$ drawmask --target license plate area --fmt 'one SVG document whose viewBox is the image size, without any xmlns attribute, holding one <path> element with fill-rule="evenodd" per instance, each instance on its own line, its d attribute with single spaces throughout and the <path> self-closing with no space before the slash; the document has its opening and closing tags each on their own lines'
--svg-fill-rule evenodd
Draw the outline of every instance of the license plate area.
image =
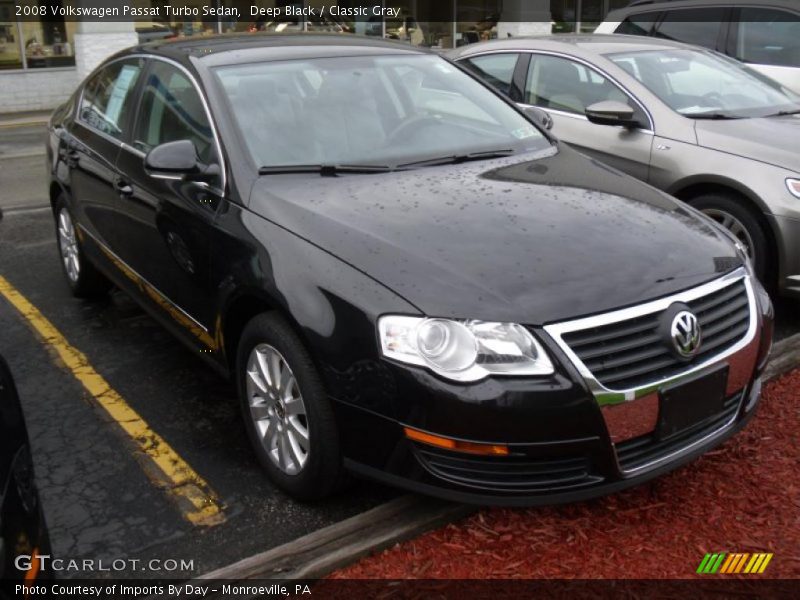
<svg viewBox="0 0 800 600">
<path fill-rule="evenodd" d="M 659 414 L 656 432 L 659 439 L 666 439 L 695 426 L 702 424 L 723 411 L 729 368 L 725 366 L 705 373 L 691 380 L 674 385 L 665 387 L 660 390 Z"/>
</svg>

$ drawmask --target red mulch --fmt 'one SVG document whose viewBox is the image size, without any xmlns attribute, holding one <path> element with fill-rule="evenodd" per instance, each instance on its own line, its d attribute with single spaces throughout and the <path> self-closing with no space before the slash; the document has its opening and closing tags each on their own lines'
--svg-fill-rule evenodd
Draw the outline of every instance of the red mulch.
<svg viewBox="0 0 800 600">
<path fill-rule="evenodd" d="M 800 373 L 800 369 L 766 386 L 758 414 L 747 428 L 721 446 L 687 466 L 648 483 L 608 497 L 570 505 L 524 509 L 488 508 L 469 518 L 367 558 L 330 576 L 338 579 L 463 578 L 685 578 L 695 576 L 695 571 L 706 552 L 774 552 L 774 556 L 763 577 L 800 578 Z"/>
</svg>

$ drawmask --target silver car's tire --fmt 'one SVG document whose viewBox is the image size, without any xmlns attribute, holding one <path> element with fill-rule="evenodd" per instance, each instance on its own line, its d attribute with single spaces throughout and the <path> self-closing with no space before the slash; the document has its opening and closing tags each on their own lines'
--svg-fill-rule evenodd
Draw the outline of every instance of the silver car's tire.
<svg viewBox="0 0 800 600">
<path fill-rule="evenodd" d="M 271 481 L 280 489 L 299 500 L 314 500 L 330 495 L 343 480 L 338 433 L 329 399 L 309 353 L 285 319 L 274 313 L 264 313 L 253 318 L 244 329 L 238 347 L 236 367 L 241 409 L 252 448 Z"/>
<path fill-rule="evenodd" d="M 56 235 L 62 270 L 73 295 L 81 298 L 99 296 L 108 292 L 111 286 L 107 278 L 94 267 L 86 258 L 77 233 L 77 228 L 72 214 L 61 196 L 56 201 L 54 206 Z"/>
<path fill-rule="evenodd" d="M 763 216 L 757 213 L 741 199 L 723 194 L 709 194 L 700 196 L 689 201 L 690 205 L 697 209 L 729 231 L 746 249 L 758 277 L 765 285 L 770 283 L 771 275 L 770 270 L 772 253 L 767 232 L 763 224 Z"/>
</svg>

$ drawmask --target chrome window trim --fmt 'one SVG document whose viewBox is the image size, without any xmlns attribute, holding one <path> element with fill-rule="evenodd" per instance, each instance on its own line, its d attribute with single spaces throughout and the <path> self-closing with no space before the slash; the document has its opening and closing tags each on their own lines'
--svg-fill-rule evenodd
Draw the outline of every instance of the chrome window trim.
<svg viewBox="0 0 800 600">
<path fill-rule="evenodd" d="M 208 329 L 190 314 L 169 298 L 155 286 L 151 283 L 136 270 L 130 266 L 127 262 L 122 259 L 104 243 L 79 223 L 78 227 L 96 243 L 138 277 L 141 281 L 182 314 L 189 319 L 206 333 L 208 333 Z"/>
<path fill-rule="evenodd" d="M 119 147 L 143 158 L 147 155 L 144 152 L 93 127 L 81 119 L 81 110 L 86 84 L 88 80 L 101 70 L 114 63 L 125 60 L 140 58 L 147 60 L 158 60 L 166 63 L 176 68 L 184 74 L 198 93 L 211 128 L 214 145 L 220 165 L 221 179 L 221 184 L 219 188 L 212 188 L 223 197 L 227 186 L 227 169 L 218 132 L 215 121 L 206 97 L 196 78 L 187 68 L 176 61 L 168 58 L 146 53 L 135 53 L 115 58 L 105 62 L 96 68 L 82 83 L 78 100 L 76 107 L 75 122 L 110 141 Z M 156 177 L 162 179 L 174 179 L 171 177 Z"/>
<path fill-rule="evenodd" d="M 564 353 L 583 377 L 590 390 L 600 405 L 631 401 L 648 393 L 655 391 L 663 385 L 677 383 L 739 352 L 753 341 L 757 332 L 758 324 L 758 311 L 752 284 L 745 268 L 741 267 L 717 279 L 698 287 L 639 305 L 590 317 L 543 326 L 546 332 Z M 645 315 L 663 311 L 675 302 L 688 302 L 698 299 L 729 286 L 744 279 L 750 314 L 748 330 L 741 340 L 726 350 L 678 374 L 650 382 L 645 385 L 627 389 L 615 389 L 609 388 L 600 383 L 592 373 L 563 339 L 563 334 L 625 321 Z"/>
<path fill-rule="evenodd" d="M 655 134 L 655 124 L 652 114 L 643 103 L 616 78 L 600 67 L 584 59 L 568 54 L 555 51 L 533 49 L 513 49 L 491 50 L 473 53 L 457 58 L 456 62 L 479 56 L 502 53 L 517 52 L 533 55 L 537 54 L 542 55 L 554 56 L 577 62 L 594 71 L 613 82 L 621 91 L 638 105 L 648 118 L 649 128 L 641 131 Z M 567 114 L 577 117 L 586 119 L 586 116 L 558 111 L 559 114 Z M 527 106 L 533 106 L 545 110 L 550 110 L 524 103 L 518 103 Z"/>
<path fill-rule="evenodd" d="M 517 103 L 522 108 L 537 108 L 546 112 L 549 114 L 553 114 L 586 122 L 589 122 L 588 118 L 584 115 L 577 114 L 550 108 L 540 107 L 534 105 L 523 103 Z M 637 128 L 634 131 L 651 136 L 655 136 L 655 132 L 649 129 Z"/>
</svg>

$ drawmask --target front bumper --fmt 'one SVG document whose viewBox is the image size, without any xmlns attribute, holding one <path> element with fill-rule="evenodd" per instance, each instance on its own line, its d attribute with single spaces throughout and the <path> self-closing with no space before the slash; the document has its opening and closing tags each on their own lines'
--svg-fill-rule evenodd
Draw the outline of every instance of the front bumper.
<svg viewBox="0 0 800 600">
<path fill-rule="evenodd" d="M 793 298 L 800 299 L 800 212 L 796 217 L 785 216 L 767 215 L 778 240 L 778 263 L 779 267 L 778 286 L 782 295 Z"/>
<path fill-rule="evenodd" d="M 533 505 L 574 501 L 614 492 L 652 478 L 688 462 L 733 435 L 753 416 L 760 394 L 760 376 L 771 339 L 773 307 L 757 283 L 748 288 L 751 305 L 751 327 L 745 337 L 728 351 L 686 372 L 692 378 L 725 365 L 729 370 L 726 400 L 721 410 L 671 437 L 660 439 L 654 427 L 660 400 L 658 388 L 614 402 L 582 370 L 582 363 L 568 356 L 556 335 L 537 333 L 556 364 L 556 371 L 550 378 L 490 378 L 477 384 L 463 385 L 445 381 L 423 370 L 386 362 L 382 367 L 381 402 L 370 410 L 346 400 L 335 403 L 346 466 L 357 473 L 401 487 L 455 501 L 502 505 Z M 508 456 L 494 456 L 452 451 L 407 438 L 404 427 L 474 444 L 500 444 L 508 448 Z"/>
</svg>

